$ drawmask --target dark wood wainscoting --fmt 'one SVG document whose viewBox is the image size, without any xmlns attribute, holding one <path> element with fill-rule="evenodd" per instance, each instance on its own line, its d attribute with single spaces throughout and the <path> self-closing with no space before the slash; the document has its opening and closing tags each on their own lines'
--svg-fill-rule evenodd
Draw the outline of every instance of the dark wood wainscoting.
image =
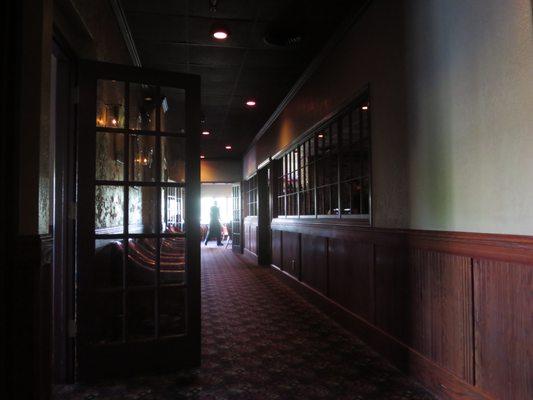
<svg viewBox="0 0 533 400">
<path fill-rule="evenodd" d="M 300 221 L 279 218 L 272 221 L 272 265 L 282 272 L 281 278 L 408 373 L 420 381 L 439 397 L 454 399 L 533 399 L 533 382 L 530 375 L 533 323 L 533 237 L 483 234 L 381 229 L 321 221 Z"/>
<path fill-rule="evenodd" d="M 51 368 L 52 284 L 52 249 L 53 243 L 51 235 L 27 235 L 17 237 L 16 248 L 14 249 L 16 265 L 9 284 L 12 289 L 13 300 L 10 323 L 5 326 L 4 333 L 11 347 L 7 356 L 9 364 L 13 367 L 7 372 L 9 381 L 16 394 L 8 398 L 33 398 L 46 399 L 50 398 L 51 380 Z"/>
<path fill-rule="evenodd" d="M 243 236 L 244 244 L 244 251 L 245 255 L 252 259 L 257 260 L 257 252 L 258 254 L 257 246 L 258 240 L 257 236 L 258 222 L 257 217 L 253 216 L 247 216 L 244 220 L 243 227 L 244 225 L 244 238 Z"/>
</svg>

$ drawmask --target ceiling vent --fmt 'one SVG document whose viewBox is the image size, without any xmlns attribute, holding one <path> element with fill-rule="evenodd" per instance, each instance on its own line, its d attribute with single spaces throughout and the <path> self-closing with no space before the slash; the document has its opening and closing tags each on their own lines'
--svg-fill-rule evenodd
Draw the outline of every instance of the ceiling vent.
<svg viewBox="0 0 533 400">
<path fill-rule="evenodd" d="M 287 48 L 290 47 L 297 47 L 302 44 L 304 36 L 302 32 L 298 30 L 285 28 L 281 27 L 274 27 L 267 30 L 264 37 L 264 42 L 270 46 Z"/>
</svg>

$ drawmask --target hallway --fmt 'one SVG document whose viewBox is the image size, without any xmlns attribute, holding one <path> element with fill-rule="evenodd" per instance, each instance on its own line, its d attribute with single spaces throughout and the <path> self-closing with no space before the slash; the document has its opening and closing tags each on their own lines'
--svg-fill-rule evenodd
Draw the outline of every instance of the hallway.
<svg viewBox="0 0 533 400">
<path fill-rule="evenodd" d="M 426 391 L 406 378 L 374 354 L 364 345 L 311 306 L 276 278 L 271 270 L 250 265 L 240 256 L 211 244 L 207 247 L 202 246 L 202 327 L 203 331 L 202 366 L 199 370 L 133 379 L 123 382 L 108 382 L 96 386 L 68 385 L 56 391 L 56 399 L 76 400 L 87 399 L 308 399 L 433 399 Z"/>
</svg>

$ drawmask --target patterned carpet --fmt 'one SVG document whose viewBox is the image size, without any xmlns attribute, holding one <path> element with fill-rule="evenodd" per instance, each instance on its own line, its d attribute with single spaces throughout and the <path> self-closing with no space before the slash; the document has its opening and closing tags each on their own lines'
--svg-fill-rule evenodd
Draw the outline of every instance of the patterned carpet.
<svg viewBox="0 0 533 400">
<path fill-rule="evenodd" d="M 202 246 L 202 306 L 203 348 L 202 365 L 200 369 L 160 376 L 151 376 L 89 386 L 77 384 L 57 387 L 55 399 L 76 400 L 141 399 L 145 400 L 190 399 L 206 400 L 217 399 L 337 399 L 434 399 L 430 394 L 389 365 L 362 343 L 341 328 L 278 280 L 269 269 L 251 266 L 230 251 L 219 248 Z"/>
</svg>

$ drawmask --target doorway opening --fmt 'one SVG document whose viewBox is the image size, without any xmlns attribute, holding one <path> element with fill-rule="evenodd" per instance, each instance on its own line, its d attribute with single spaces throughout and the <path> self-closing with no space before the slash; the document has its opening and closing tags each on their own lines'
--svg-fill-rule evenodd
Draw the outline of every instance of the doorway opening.
<svg viewBox="0 0 533 400">
<path fill-rule="evenodd" d="M 201 185 L 201 216 L 200 220 L 202 243 L 205 246 L 216 246 L 225 248 L 229 248 L 232 244 L 233 240 L 233 224 L 235 207 L 233 183 L 205 183 Z"/>
</svg>

